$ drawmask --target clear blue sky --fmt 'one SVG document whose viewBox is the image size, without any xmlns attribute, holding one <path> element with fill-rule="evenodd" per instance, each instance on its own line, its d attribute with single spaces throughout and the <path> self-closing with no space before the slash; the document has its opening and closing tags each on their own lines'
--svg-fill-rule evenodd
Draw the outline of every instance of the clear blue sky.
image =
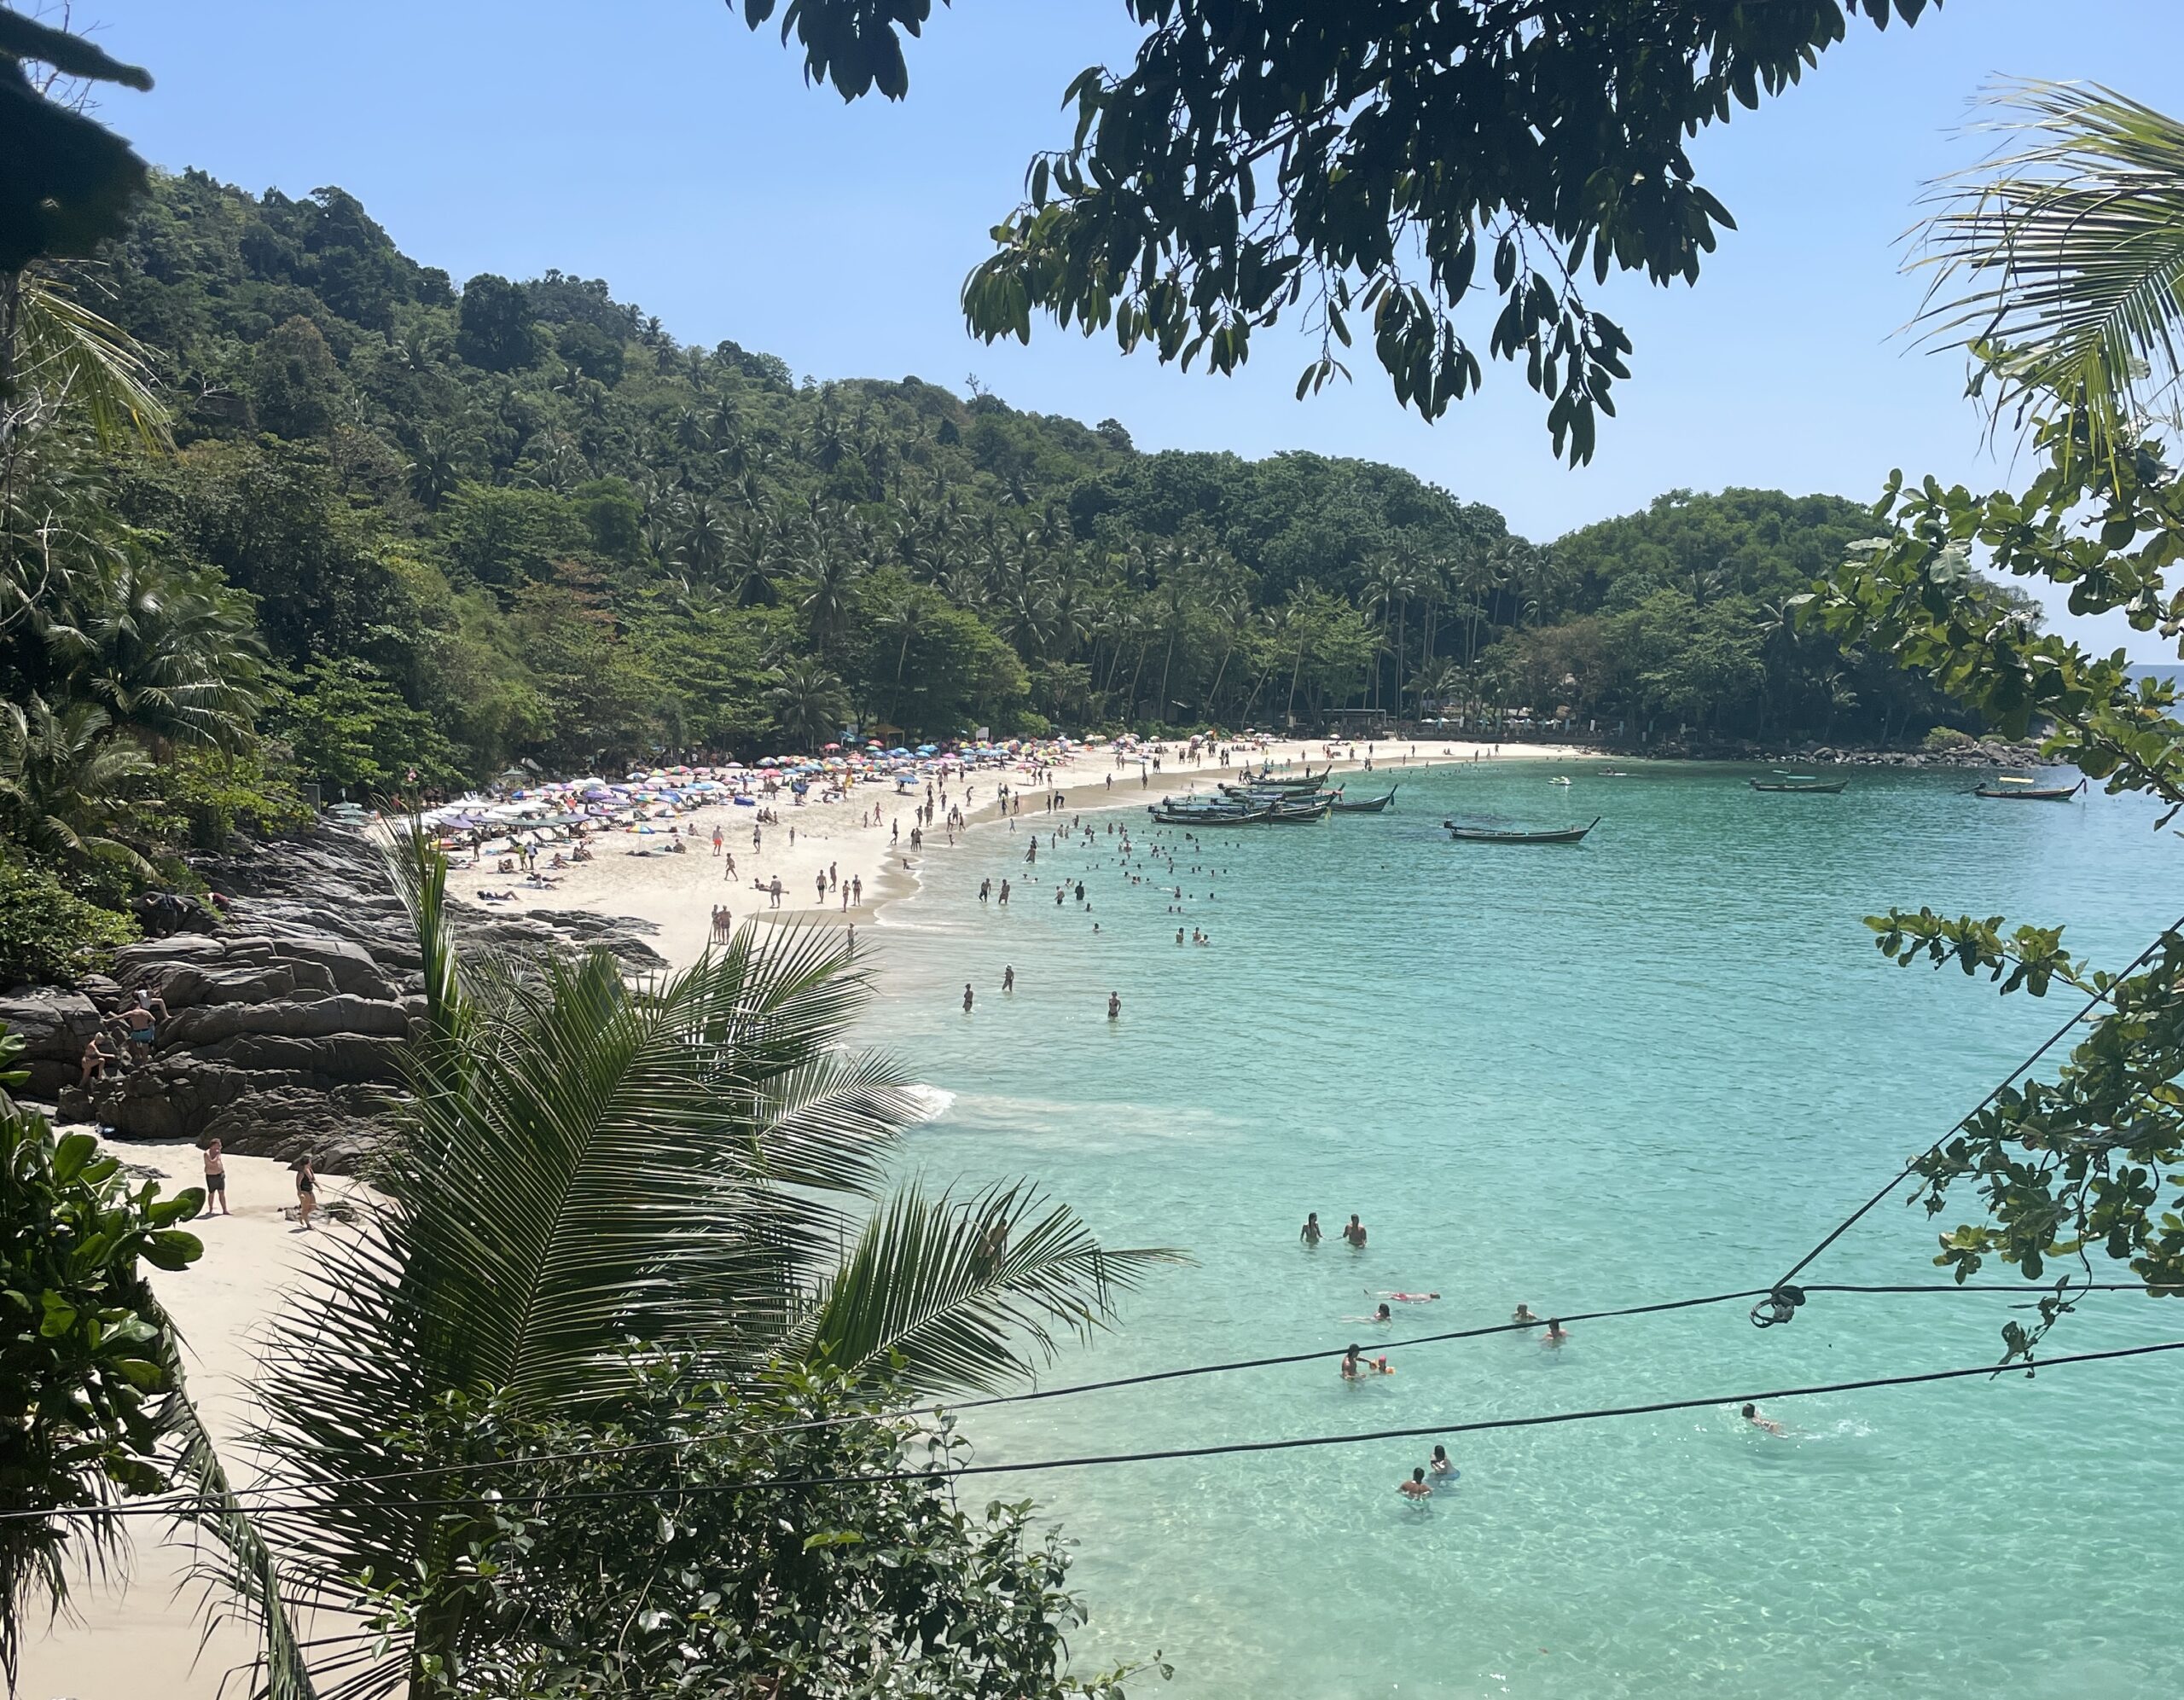
<svg viewBox="0 0 2184 1700">
<path fill-rule="evenodd" d="M 956 293 L 994 222 L 1017 203 L 1029 154 L 1068 136 L 1059 94 L 1085 64 L 1124 61 L 1133 42 L 1119 0 L 957 0 L 913 47 L 908 102 L 844 103 L 802 83 L 800 61 L 714 0 L 385 0 L 364 8 L 288 0 L 77 0 L 107 49 L 154 72 L 154 92 L 109 97 L 102 112 L 154 163 L 296 194 L 334 183 L 357 194 L 410 254 L 451 272 L 601 276 L 688 342 L 733 339 L 822 378 L 915 374 L 959 389 L 970 372 L 1015 406 L 1126 424 L 1142 448 L 1227 449 L 1253 456 L 1295 447 L 1385 459 L 1505 512 L 1517 530 L 1542 539 L 1681 486 L 1766 485 L 1869 498 L 1893 466 L 1989 486 L 2012 472 L 1984 449 L 1957 357 L 1922 354 L 1901 334 L 1920 291 L 1898 268 L 1921 182 L 1978 156 L 1960 129 L 1976 91 L 1994 73 L 2100 81 L 2169 111 L 2184 110 L 2184 8 L 2169 0 L 1951 0 L 1911 32 L 1858 26 L 1798 89 L 1700 139 L 1699 172 L 1740 222 L 1694 289 L 1612 284 L 1604 301 L 1635 337 L 1635 367 L 1590 467 L 1572 472 L 1551 458 L 1540 406 L 1515 368 L 1490 364 L 1486 392 L 1432 426 L 1398 409 L 1368 354 L 1351 384 L 1299 403 L 1291 393 L 1306 351 L 1264 337 L 1241 378 L 1188 374 L 1036 323 L 1031 347 L 979 345 L 962 330 Z"/>
</svg>

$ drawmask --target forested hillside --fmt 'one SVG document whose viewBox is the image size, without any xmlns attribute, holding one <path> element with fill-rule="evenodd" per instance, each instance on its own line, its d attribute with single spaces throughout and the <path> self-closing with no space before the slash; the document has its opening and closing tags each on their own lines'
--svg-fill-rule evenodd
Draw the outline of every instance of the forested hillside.
<svg viewBox="0 0 2184 1700">
<path fill-rule="evenodd" d="M 195 172 L 162 180 L 104 277 L 112 316 L 154 351 L 176 412 L 180 452 L 119 468 L 114 497 L 125 519 L 254 597 L 275 682 L 269 718 L 311 777 L 368 786 L 411 766 L 447 780 L 526 758 L 561 768 L 620 763 L 663 748 L 758 751 L 820 741 L 851 717 L 932 738 L 966 729 L 1306 721 L 1336 705 L 1498 705 L 1738 734 L 1874 737 L 1922 728 L 1935 706 L 1913 681 L 1796 635 L 1780 607 L 1862 532 L 1851 503 L 1757 492 L 1663 499 L 1652 511 L 1538 548 L 1511 537 L 1500 515 L 1385 466 L 1310 455 L 1138 455 L 1118 421 L 1089 427 L 910 379 L 799 385 L 781 361 L 735 345 L 689 348 L 597 281 L 450 279 L 412 260 L 342 191 L 255 199 Z"/>
</svg>

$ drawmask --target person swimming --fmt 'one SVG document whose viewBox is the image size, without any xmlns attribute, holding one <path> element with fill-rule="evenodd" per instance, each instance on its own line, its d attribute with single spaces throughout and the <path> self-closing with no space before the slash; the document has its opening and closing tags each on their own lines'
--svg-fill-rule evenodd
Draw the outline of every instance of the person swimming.
<svg viewBox="0 0 2184 1700">
<path fill-rule="evenodd" d="M 1426 1481 L 1426 1471 L 1422 1467 L 1414 1468 L 1409 1479 L 1399 1484 L 1399 1492 L 1413 1503 L 1420 1503 L 1432 1496 L 1433 1489 Z"/>
<path fill-rule="evenodd" d="M 1392 1323 L 1392 1315 L 1388 1303 L 1383 1303 L 1377 1306 L 1374 1313 L 1369 1316 L 1348 1316 L 1343 1319 L 1354 1321 L 1366 1321 L 1379 1324 Z"/>
<path fill-rule="evenodd" d="M 1560 1348 L 1570 1336 L 1559 1320 L 1551 1318 L 1548 1321 L 1546 1332 L 1542 1337 L 1542 1346 L 1550 1348 Z"/>
<path fill-rule="evenodd" d="M 1512 1319 L 1513 1323 L 1519 1325 L 1530 1325 L 1537 1323 L 1540 1320 L 1531 1309 L 1528 1304 L 1520 1302 L 1515 1308 Z"/>
<path fill-rule="evenodd" d="M 1782 1424 L 1760 1413 L 1755 1403 L 1745 1403 L 1740 1411 L 1741 1417 L 1757 1429 L 1771 1435 L 1780 1436 L 1786 1432 Z"/>
<path fill-rule="evenodd" d="M 1340 1373 L 1344 1379 L 1356 1380 L 1368 1374 L 1392 1374 L 1385 1355 L 1374 1359 L 1365 1359 L 1361 1355 L 1361 1348 L 1353 1342 L 1346 1349 L 1341 1361 Z"/>
<path fill-rule="evenodd" d="M 1385 1297 L 1397 1302 L 1412 1303 L 1426 1303 L 1438 1300 L 1441 1296 L 1438 1291 L 1417 1293 L 1404 1291 L 1391 1291 L 1385 1294 Z"/>
</svg>

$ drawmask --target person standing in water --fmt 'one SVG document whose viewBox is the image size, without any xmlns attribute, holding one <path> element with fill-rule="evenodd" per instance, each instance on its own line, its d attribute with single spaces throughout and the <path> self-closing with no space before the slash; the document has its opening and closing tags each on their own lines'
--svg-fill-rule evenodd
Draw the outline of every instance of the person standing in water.
<svg viewBox="0 0 2184 1700">
<path fill-rule="evenodd" d="M 1317 1246 L 1323 1236 L 1316 1212 L 1310 1212 L 1300 1233 L 1300 1241 L 1309 1248 Z"/>
<path fill-rule="evenodd" d="M 974 1001 L 973 989 L 970 983 L 966 983 L 963 991 L 962 1002 L 962 1011 L 967 1014 L 972 1012 Z"/>
<path fill-rule="evenodd" d="M 1547 1325 L 1547 1331 L 1542 1338 L 1542 1346 L 1548 1348 L 1559 1348 L 1565 1343 L 1569 1337 L 1568 1332 L 1563 1326 L 1559 1319 L 1550 1318 Z"/>
<path fill-rule="evenodd" d="M 1118 995 L 1111 989 L 1107 1005 L 1107 1018 L 1111 1021 L 1118 1020 L 1121 1005 Z"/>
<path fill-rule="evenodd" d="M 1420 1503 L 1432 1496 L 1433 1489 L 1426 1482 L 1425 1468 L 1414 1468 L 1409 1479 L 1399 1484 L 1399 1492 L 1414 1503 Z"/>
<path fill-rule="evenodd" d="M 1013 993 L 1014 980 L 1013 966 L 1005 966 L 1002 988 L 1005 994 Z"/>
<path fill-rule="evenodd" d="M 1363 1249 L 1368 1243 L 1368 1231 L 1356 1214 L 1353 1213 L 1342 1230 L 1343 1238 L 1355 1249 Z"/>
<path fill-rule="evenodd" d="M 1436 1476 L 1449 1476 L 1454 1474 L 1454 1467 L 1446 1452 L 1443 1445 L 1437 1443 L 1433 1448 L 1428 1468 Z"/>
</svg>

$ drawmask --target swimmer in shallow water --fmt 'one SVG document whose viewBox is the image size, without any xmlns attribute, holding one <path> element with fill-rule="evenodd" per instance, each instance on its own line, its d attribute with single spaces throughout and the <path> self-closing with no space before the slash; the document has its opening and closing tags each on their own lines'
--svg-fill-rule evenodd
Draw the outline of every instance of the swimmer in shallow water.
<svg viewBox="0 0 2184 1700">
<path fill-rule="evenodd" d="M 1447 1454 L 1443 1445 L 1437 1443 L 1433 1448 L 1432 1458 L 1428 1467 L 1436 1476 L 1448 1476 L 1454 1474 L 1454 1467 Z"/>
<path fill-rule="evenodd" d="M 1440 1296 L 1438 1291 L 1421 1292 L 1392 1291 L 1385 1294 L 1385 1297 L 1397 1302 L 1412 1303 L 1425 1303 L 1437 1301 Z"/>
<path fill-rule="evenodd" d="M 1558 1319 L 1548 1319 L 1546 1333 L 1542 1337 L 1542 1346 L 1547 1348 L 1559 1348 L 1566 1342 L 1569 1335 Z"/>
<path fill-rule="evenodd" d="M 1426 1472 L 1423 1468 L 1414 1468 L 1409 1479 L 1399 1484 L 1399 1492 L 1414 1503 L 1422 1502 L 1432 1496 L 1433 1490 L 1425 1479 Z"/>
<path fill-rule="evenodd" d="M 1740 1416 L 1757 1429 L 1771 1435 L 1780 1436 L 1786 1432 L 1782 1424 L 1760 1413 L 1756 1404 L 1747 1403 L 1741 1407 Z"/>
<path fill-rule="evenodd" d="M 1513 1314 L 1512 1322 L 1518 1325 L 1535 1324 L 1540 1320 L 1526 1303 L 1519 1303 Z"/>
<path fill-rule="evenodd" d="M 1300 1232 L 1300 1241 L 1309 1247 L 1316 1247 L 1323 1237 L 1317 1215 L 1316 1211 L 1308 1214 L 1308 1217 Z"/>
<path fill-rule="evenodd" d="M 1389 1323 L 1392 1321 L 1392 1315 L 1389 1306 L 1384 1303 L 1377 1306 L 1375 1312 L 1371 1316 L 1346 1316 L 1343 1320 L 1356 1321 L 1365 1321 L 1375 1323 Z"/>
<path fill-rule="evenodd" d="M 1393 1372 L 1385 1356 L 1370 1360 L 1361 1357 L 1361 1348 L 1353 1342 L 1347 1349 L 1341 1360 L 1340 1371 L 1343 1378 L 1355 1380 L 1369 1374 L 1390 1375 Z"/>
</svg>

